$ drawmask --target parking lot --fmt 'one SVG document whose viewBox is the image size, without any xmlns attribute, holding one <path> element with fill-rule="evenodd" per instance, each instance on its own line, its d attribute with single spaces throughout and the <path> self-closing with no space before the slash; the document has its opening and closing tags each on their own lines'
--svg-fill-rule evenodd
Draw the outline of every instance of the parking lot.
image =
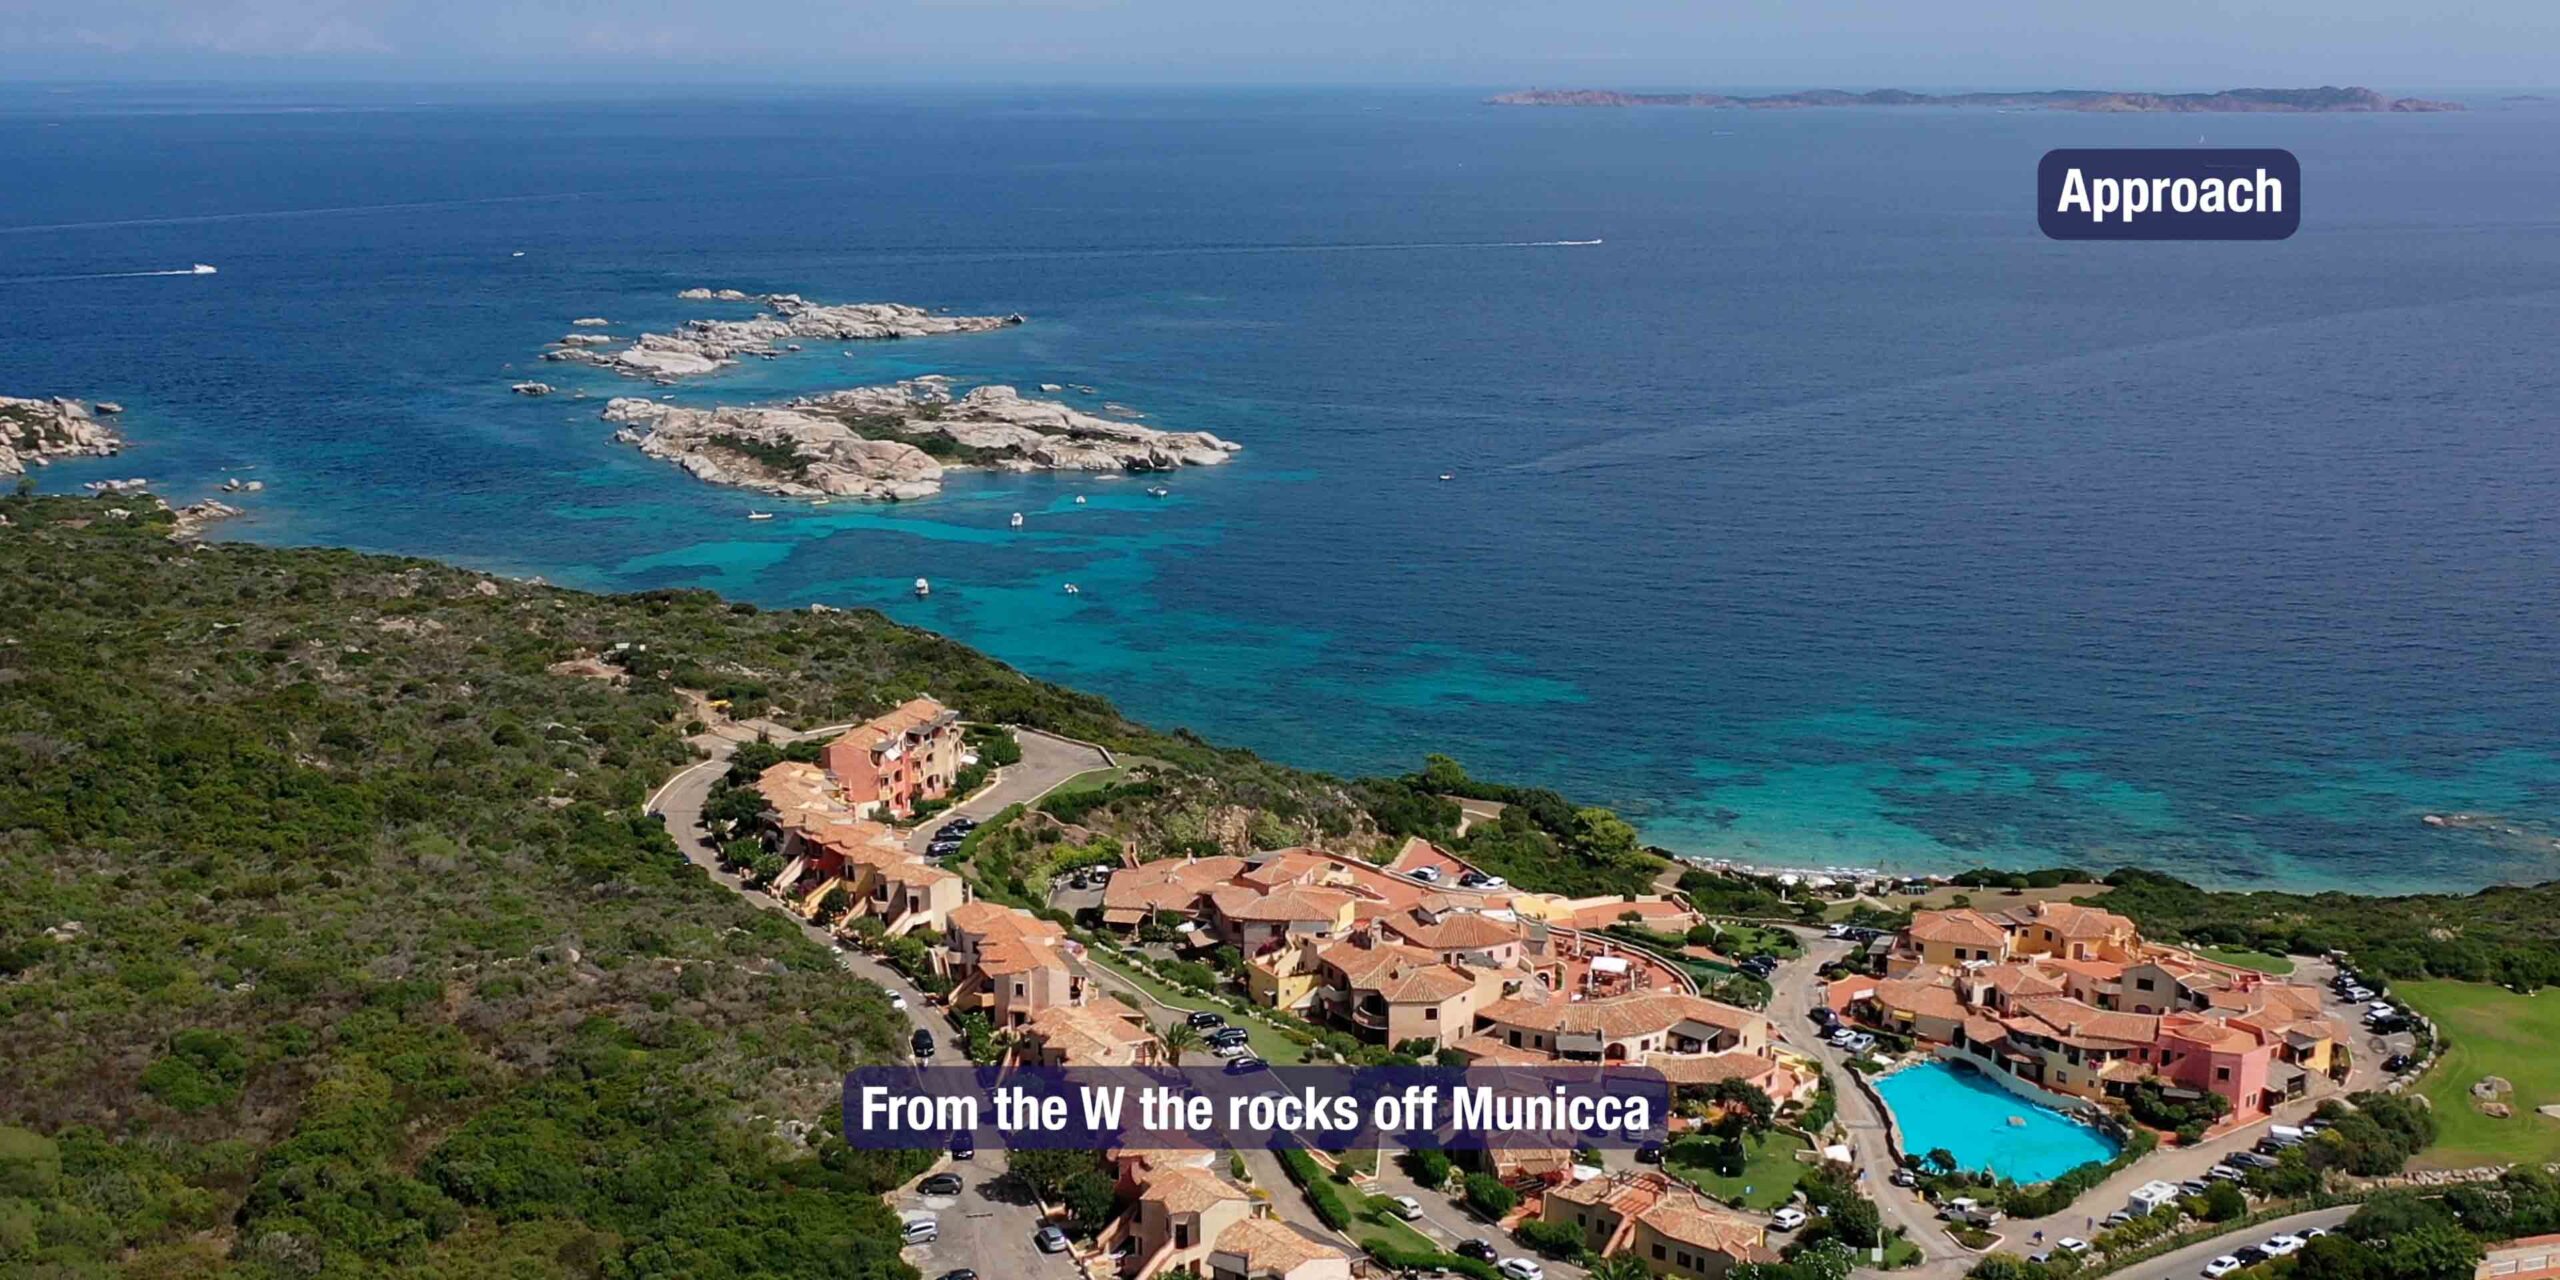
<svg viewBox="0 0 2560 1280">
<path fill-rule="evenodd" d="M 902 1254 L 928 1280 L 958 1269 L 972 1270 L 983 1280 L 1017 1280 L 1024 1277 L 1072 1277 L 1079 1271 L 1070 1254 L 1042 1254 L 1032 1240 L 1041 1219 L 1027 1198 L 1002 1183 L 1001 1152 L 982 1152 L 974 1161 L 943 1161 L 934 1172 L 950 1171 L 960 1175 L 964 1185 L 959 1195 L 928 1196 L 918 1193 L 913 1184 L 888 1198 L 890 1208 L 903 1219 L 919 1211 L 933 1214 L 939 1232 L 936 1241 L 906 1247 Z"/>
</svg>

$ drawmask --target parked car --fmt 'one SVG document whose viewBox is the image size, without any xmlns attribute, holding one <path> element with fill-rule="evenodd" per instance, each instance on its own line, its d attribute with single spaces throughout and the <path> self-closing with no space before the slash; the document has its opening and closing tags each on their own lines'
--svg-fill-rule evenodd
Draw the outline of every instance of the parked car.
<svg viewBox="0 0 2560 1280">
<path fill-rule="evenodd" d="M 2254 1151 L 2233 1154 L 2227 1158 L 2230 1163 L 2246 1168 L 2263 1169 L 2275 1169 L 2281 1162 L 2273 1156 Z"/>
<path fill-rule="evenodd" d="M 1639 1145 L 1634 1152 L 1634 1159 L 1640 1163 L 1659 1164 L 1663 1162 L 1664 1144 L 1656 1141 L 1648 1141 Z"/>
<path fill-rule="evenodd" d="M 1412 879 L 1426 883 L 1437 883 L 1440 878 L 1440 871 L 1435 867 L 1424 866 L 1416 868 L 1408 873 Z"/>
<path fill-rule="evenodd" d="M 2221 1280 L 2241 1268 L 2241 1261 L 2235 1256 L 2226 1254 L 2214 1258 L 2205 1264 L 2200 1273 L 2207 1280 Z"/>
<path fill-rule="evenodd" d="M 2382 1062 L 2382 1068 L 2388 1073 L 2396 1075 L 2410 1070 L 2415 1064 L 2415 1060 L 2410 1054 L 2392 1054 Z"/>
<path fill-rule="evenodd" d="M 1914 1171 L 1907 1168 L 1895 1168 L 1889 1179 L 1894 1186 L 1904 1188 L 1916 1187 L 1918 1183 L 1918 1176 Z"/>
<path fill-rule="evenodd" d="M 1801 1227 L 1808 1221 L 1807 1215 L 1800 1209 L 1791 1205 L 1781 1207 L 1772 1213 L 1771 1228 L 1782 1231 L 1791 1231 Z"/>
<path fill-rule="evenodd" d="M 1250 1046 L 1242 1041 L 1213 1044 L 1211 1051 L 1218 1058 L 1231 1060 L 1251 1056 Z"/>
<path fill-rule="evenodd" d="M 1480 1239 L 1467 1239 L 1456 1245 L 1454 1252 L 1461 1257 L 1489 1263 L 1496 1261 L 1498 1256 L 1494 1247 L 1487 1241 Z"/>
<path fill-rule="evenodd" d="M 2092 1247 L 2088 1241 L 2076 1237 L 2066 1236 L 2056 1240 L 2056 1247 L 2063 1252 L 2074 1255 L 2088 1254 Z"/>
<path fill-rule="evenodd" d="M 1209 1028 L 1226 1026 L 1227 1018 L 1223 1015 L 1209 1010 L 1192 1011 L 1185 1019 L 1186 1023 L 1195 1030 L 1205 1030 Z"/>
<path fill-rule="evenodd" d="M 1267 1061 L 1251 1054 L 1230 1060 L 1225 1065 L 1224 1070 L 1227 1075 L 1242 1075 L 1270 1069 Z"/>
<path fill-rule="evenodd" d="M 2302 1237 L 2288 1233 L 2272 1236 L 2260 1246 L 2272 1257 L 2285 1257 L 2302 1249 L 2307 1242 Z"/>
<path fill-rule="evenodd" d="M 2226 1181 L 2235 1182 L 2243 1180 L 2245 1175 L 2242 1170 L 2229 1164 L 2217 1164 L 2205 1175 L 2209 1181 Z"/>
<path fill-rule="evenodd" d="M 933 1242 L 938 1239 L 938 1220 L 932 1213 L 914 1213 L 902 1216 L 902 1245 L 913 1245 Z"/>
<path fill-rule="evenodd" d="M 1251 1034 L 1246 1027 L 1231 1025 L 1222 1025 L 1206 1030 L 1201 1037 L 1209 1043 L 1220 1043 L 1247 1040 Z"/>
<path fill-rule="evenodd" d="M 1394 1215 L 1407 1221 L 1419 1220 L 1423 1215 L 1422 1205 L 1412 1196 L 1396 1196 L 1391 1198 Z"/>
<path fill-rule="evenodd" d="M 1543 1267 L 1535 1260 L 1519 1257 L 1510 1257 L 1499 1260 L 1495 1269 L 1510 1280 L 1543 1280 Z"/>
<path fill-rule="evenodd" d="M 1034 1244 L 1042 1253 L 1057 1253 L 1065 1251 L 1069 1245 L 1067 1235 L 1054 1224 L 1041 1226 L 1035 1233 Z"/>
<path fill-rule="evenodd" d="M 975 1152 L 974 1136 L 969 1130 L 959 1130 L 952 1135 L 948 1148 L 951 1155 L 955 1160 L 973 1160 Z"/>
<path fill-rule="evenodd" d="M 917 1191 L 923 1195 L 947 1196 L 960 1194 L 963 1188 L 962 1179 L 956 1173 L 942 1172 L 927 1177 L 918 1184 Z"/>
<path fill-rule="evenodd" d="M 2314 1226 L 2303 1228 L 2294 1234 L 2300 1237 L 2306 1244 L 2310 1241 L 2330 1234 L 2329 1229 Z"/>
<path fill-rule="evenodd" d="M 2136 1220 L 2136 1216 L 2128 1211 L 2116 1211 L 2106 1216 L 2100 1223 L 2101 1228 L 2110 1229 L 2128 1224 Z"/>
<path fill-rule="evenodd" d="M 959 1268 L 942 1273 L 936 1280 L 977 1280 L 977 1274 L 973 1269 Z"/>
<path fill-rule="evenodd" d="M 2255 1266 L 2270 1260 L 2274 1256 L 2257 1246 L 2245 1246 L 2235 1251 L 2234 1256 L 2239 1259 L 2244 1266 Z"/>
<path fill-rule="evenodd" d="M 903 994 L 892 992 L 890 996 L 890 1003 L 893 1010 L 903 1012 L 909 1008 L 908 1002 Z"/>
<path fill-rule="evenodd" d="M 911 1048 L 915 1057 L 922 1059 L 931 1057 L 936 1049 L 935 1039 L 930 1030 L 919 1027 L 911 1035 Z"/>
<path fill-rule="evenodd" d="M 2189 1179 L 2177 1184 L 2180 1192 L 2186 1196 L 2201 1196 L 2207 1194 L 2210 1189 L 2210 1183 L 2201 1179 Z"/>
</svg>

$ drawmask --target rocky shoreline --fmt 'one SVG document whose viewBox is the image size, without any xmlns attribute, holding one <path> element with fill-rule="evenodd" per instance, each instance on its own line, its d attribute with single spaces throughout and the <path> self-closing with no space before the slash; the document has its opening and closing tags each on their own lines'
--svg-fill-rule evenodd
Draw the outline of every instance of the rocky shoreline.
<svg viewBox="0 0 2560 1280">
<path fill-rule="evenodd" d="M 1086 414 L 1062 403 L 1024 398 L 1012 386 L 981 385 L 955 398 L 945 377 L 931 376 L 888 385 L 847 389 L 770 405 L 690 409 L 638 397 L 615 397 L 600 415 L 619 426 L 615 439 L 678 465 L 700 480 L 794 497 L 845 497 L 890 501 L 924 498 L 938 493 L 946 470 L 973 468 L 1015 471 L 1153 472 L 1225 463 L 1241 447 L 1207 432 L 1168 431 Z"/>
<path fill-rule="evenodd" d="M 87 456 L 116 456 L 124 446 L 121 435 L 96 415 L 112 415 L 121 409 L 111 402 L 100 402 L 95 407 L 65 398 L 28 399 L 0 396 L 0 475 L 23 475 L 29 467 L 45 465 L 57 458 Z"/>
<path fill-rule="evenodd" d="M 745 358 L 773 358 L 800 349 L 803 341 L 840 342 L 895 340 L 987 331 L 1024 323 L 1023 315 L 954 317 L 899 303 L 820 304 L 794 294 L 753 295 L 734 289 L 691 288 L 678 293 L 680 299 L 757 304 L 763 312 L 746 320 L 690 319 L 674 333 L 643 332 L 621 347 L 613 334 L 590 331 L 609 323 L 600 317 L 582 317 L 571 323 L 582 330 L 565 334 L 542 354 L 545 360 L 585 363 L 669 383 L 680 378 L 711 373 Z"/>
</svg>

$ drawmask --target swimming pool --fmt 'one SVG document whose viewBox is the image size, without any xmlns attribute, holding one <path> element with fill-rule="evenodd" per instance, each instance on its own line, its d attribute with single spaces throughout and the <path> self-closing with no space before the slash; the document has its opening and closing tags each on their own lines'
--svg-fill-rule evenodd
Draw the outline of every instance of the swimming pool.
<svg viewBox="0 0 2560 1280">
<path fill-rule="evenodd" d="M 1900 1126 L 1903 1151 L 1917 1158 L 1939 1147 L 1952 1153 L 1962 1169 L 1991 1171 L 1997 1176 L 2025 1184 L 2049 1180 L 2085 1162 L 2112 1159 L 2119 1145 L 2100 1131 L 2018 1096 L 1978 1073 L 1934 1061 L 1884 1076 L 1874 1084 Z"/>
</svg>

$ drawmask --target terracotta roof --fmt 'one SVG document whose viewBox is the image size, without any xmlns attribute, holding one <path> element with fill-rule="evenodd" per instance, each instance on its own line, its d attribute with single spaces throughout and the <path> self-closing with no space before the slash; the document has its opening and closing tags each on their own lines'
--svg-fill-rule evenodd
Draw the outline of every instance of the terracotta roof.
<svg viewBox="0 0 2560 1280">
<path fill-rule="evenodd" d="M 2064 990 L 2065 984 L 2059 976 L 2026 963 L 2004 963 L 1984 967 L 1974 972 L 1973 977 L 2012 998 L 2057 994 Z"/>
<path fill-rule="evenodd" d="M 919 861 L 894 864 L 882 867 L 881 873 L 884 878 L 904 884 L 933 884 L 945 881 L 957 881 L 961 879 L 958 874 L 947 869 Z"/>
<path fill-rule="evenodd" d="M 1065 969 L 1065 959 L 1056 948 L 1010 938 L 996 938 L 982 942 L 976 951 L 976 969 L 988 974 L 1003 975 L 1027 972 L 1038 969 Z"/>
<path fill-rule="evenodd" d="M 1764 1230 L 1759 1225 L 1727 1211 L 1709 1208 L 1702 1199 L 1671 1195 L 1640 1215 L 1639 1221 L 1665 1237 L 1711 1251 L 1724 1253 L 1738 1260 L 1757 1260 L 1764 1255 L 1775 1257 L 1764 1246 Z"/>
<path fill-rule="evenodd" d="M 1485 1034 L 1475 1034 L 1460 1039 L 1449 1047 L 1469 1056 L 1471 1066 L 1530 1066 L 1543 1065 L 1553 1061 L 1550 1054 L 1524 1047 L 1513 1047 L 1497 1037 Z"/>
<path fill-rule="evenodd" d="M 1180 1214 L 1197 1213 L 1223 1201 L 1245 1201 L 1249 1194 L 1207 1169 L 1184 1164 L 1150 1172 L 1138 1198 L 1161 1205 L 1167 1212 Z"/>
<path fill-rule="evenodd" d="M 1390 916 L 1385 919 L 1386 927 L 1412 944 L 1437 951 L 1476 950 L 1498 947 L 1521 940 L 1524 932 L 1518 923 L 1502 921 L 1473 911 L 1451 911 L 1430 919 L 1432 913 L 1418 909 L 1413 912 Z"/>
<path fill-rule="evenodd" d="M 1136 1021 L 1136 1013 L 1115 1014 L 1095 1007 L 1070 1005 L 1045 1008 L 1031 1017 L 1024 1030 L 1061 1054 L 1069 1066 L 1096 1066 L 1125 1065 L 1135 1060 L 1139 1050 L 1156 1039 L 1151 1031 Z"/>
<path fill-rule="evenodd" d="M 1418 1004 L 1437 1003 L 1473 989 L 1477 983 L 1475 978 L 1448 965 L 1435 961 L 1427 966 L 1408 966 L 1391 971 L 1377 981 L 1376 989 L 1381 998 L 1392 1004 Z"/>
<path fill-rule="evenodd" d="M 1063 939 L 1065 931 L 1058 924 L 1017 909 L 978 899 L 962 905 L 950 911 L 948 919 L 950 926 L 981 940 L 981 945 L 988 941 L 1010 940 L 1043 945 L 1053 944 Z"/>
<path fill-rule="evenodd" d="M 901 704 L 890 711 L 854 727 L 843 736 L 867 746 L 876 746 L 881 743 L 934 725 L 936 721 L 951 713 L 934 698 L 920 696 Z"/>
<path fill-rule="evenodd" d="M 1968 946 L 1991 947 L 2005 943 L 2008 931 L 1982 913 L 1965 908 L 1916 913 L 1907 932 L 1914 940 L 1925 942 L 1943 942 Z"/>
<path fill-rule="evenodd" d="M 1739 1032 L 1767 1023 L 1763 1015 L 1684 993 L 1645 993 L 1593 1001 L 1571 1001 L 1559 998 L 1539 1000 L 1510 996 L 1483 1009 L 1482 1016 L 1499 1023 L 1569 1034 L 1598 1034 L 1614 1040 L 1664 1031 L 1682 1021 L 1695 1021 Z"/>
<path fill-rule="evenodd" d="M 1311 921 L 1331 922 L 1339 919 L 1355 899 L 1346 892 L 1307 885 L 1287 884 L 1264 893 L 1249 885 L 1239 884 L 1216 889 L 1211 895 L 1211 904 L 1220 915 L 1232 920 L 1271 923 L 1287 923 Z"/>
<path fill-rule="evenodd" d="M 1235 880 L 1245 865 L 1243 860 L 1229 855 L 1197 859 L 1166 859 L 1115 872 L 1104 889 L 1106 920 L 1118 917 L 1122 912 L 1191 911 L 1201 895 L 1214 887 Z"/>
<path fill-rule="evenodd" d="M 1736 1079 L 1757 1083 L 1781 1071 L 1781 1065 L 1773 1059 L 1747 1052 L 1736 1051 L 1709 1055 L 1650 1054 L 1641 1065 L 1659 1072 L 1673 1085 L 1707 1084 L 1729 1079 Z"/>
<path fill-rule="evenodd" d="M 1966 1013 L 1965 1007 L 1952 987 L 1938 981 L 1913 979 L 1887 979 L 1875 981 L 1875 1002 L 1889 1010 L 1952 1021 L 1962 1019 Z"/>
<path fill-rule="evenodd" d="M 1240 1255 L 1245 1261 L 1247 1273 L 1284 1275 L 1308 1262 L 1327 1259 L 1348 1259 L 1346 1252 L 1315 1239 L 1274 1218 L 1255 1217 L 1232 1224 L 1219 1233 L 1212 1246 L 1214 1252 Z"/>
<path fill-rule="evenodd" d="M 2036 904 L 2026 914 L 2036 922 L 2052 928 L 2065 938 L 2093 938 L 2132 932 L 2135 926 L 2128 917 L 2093 907 L 2068 902 L 2049 901 Z"/>
</svg>

